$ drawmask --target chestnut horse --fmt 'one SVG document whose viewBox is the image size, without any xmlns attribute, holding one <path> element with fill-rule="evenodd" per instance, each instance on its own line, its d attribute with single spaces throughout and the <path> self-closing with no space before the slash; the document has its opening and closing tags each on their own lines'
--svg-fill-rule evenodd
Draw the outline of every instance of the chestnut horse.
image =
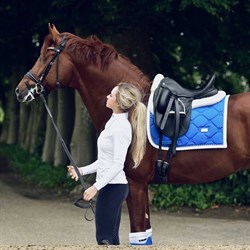
<svg viewBox="0 0 250 250">
<path fill-rule="evenodd" d="M 78 90 L 96 128 L 100 133 L 111 114 L 105 105 L 106 99 L 112 88 L 122 81 L 138 84 L 144 94 L 146 104 L 149 96 L 151 81 L 135 66 L 124 56 L 118 53 L 113 47 L 102 42 L 96 38 L 83 39 L 70 33 L 59 33 L 55 26 L 50 23 L 49 28 L 49 34 L 45 37 L 40 56 L 31 70 L 21 80 L 16 89 L 17 99 L 22 102 L 30 102 L 40 94 L 43 88 L 48 92 L 55 90 L 60 87 L 71 87 Z M 207 149 L 178 152 L 175 157 L 170 160 L 171 167 L 168 173 L 168 183 L 188 184 L 207 183 L 220 179 L 240 170 L 250 168 L 250 92 L 230 96 L 228 106 L 228 119 L 227 126 L 228 130 L 227 143 L 227 149 Z M 156 182 L 156 174 L 155 163 L 157 159 L 157 150 L 148 143 L 145 156 L 139 167 L 134 170 L 130 155 L 127 156 L 125 167 L 126 175 L 128 179 L 130 191 L 127 200 L 128 209 L 130 218 L 131 232 L 143 232 L 151 228 L 149 212 L 148 185 Z"/>
</svg>

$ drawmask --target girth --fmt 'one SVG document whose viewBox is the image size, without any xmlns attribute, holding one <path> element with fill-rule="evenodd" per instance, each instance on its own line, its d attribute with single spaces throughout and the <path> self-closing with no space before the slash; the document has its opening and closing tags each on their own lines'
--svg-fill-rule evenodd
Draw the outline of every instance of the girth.
<svg viewBox="0 0 250 250">
<path fill-rule="evenodd" d="M 213 75 L 209 81 L 204 87 L 197 89 L 192 90 L 184 88 L 172 79 L 167 77 L 162 79 L 159 85 L 156 89 L 154 93 L 153 99 L 154 111 L 154 121 L 156 125 L 159 129 L 160 135 L 158 158 L 156 165 L 158 177 L 158 182 L 166 182 L 167 172 L 169 168 L 169 164 L 168 162 L 171 157 L 175 156 L 176 152 L 177 139 L 181 136 L 186 133 L 190 125 L 190 121 L 192 106 L 192 101 L 195 99 L 199 99 L 215 95 L 218 91 L 214 86 L 215 75 Z M 167 136 L 171 139 L 171 143 L 168 150 L 165 160 L 162 159 L 162 136 L 163 134 Z"/>
</svg>

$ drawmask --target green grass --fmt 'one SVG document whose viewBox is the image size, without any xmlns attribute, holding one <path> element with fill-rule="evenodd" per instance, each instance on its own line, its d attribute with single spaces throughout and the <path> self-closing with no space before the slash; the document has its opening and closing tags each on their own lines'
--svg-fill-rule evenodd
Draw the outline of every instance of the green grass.
<svg viewBox="0 0 250 250">
<path fill-rule="evenodd" d="M 4 113 L 2 108 L 0 105 L 0 124 L 3 122 L 4 118 Z"/>
</svg>

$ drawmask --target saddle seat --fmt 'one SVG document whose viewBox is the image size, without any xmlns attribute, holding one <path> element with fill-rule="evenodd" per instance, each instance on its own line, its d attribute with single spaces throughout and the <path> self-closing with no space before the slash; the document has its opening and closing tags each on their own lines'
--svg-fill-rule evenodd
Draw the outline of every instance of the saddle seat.
<svg viewBox="0 0 250 250">
<path fill-rule="evenodd" d="M 166 77 L 164 81 L 161 83 L 163 88 L 166 87 L 175 95 L 179 96 L 180 97 L 189 97 L 195 99 L 199 99 L 212 96 L 216 94 L 219 91 L 214 87 L 215 75 L 213 75 L 210 79 L 208 83 L 203 87 L 197 88 L 199 89 L 188 89 L 183 87 L 178 83 L 172 79 Z"/>
</svg>

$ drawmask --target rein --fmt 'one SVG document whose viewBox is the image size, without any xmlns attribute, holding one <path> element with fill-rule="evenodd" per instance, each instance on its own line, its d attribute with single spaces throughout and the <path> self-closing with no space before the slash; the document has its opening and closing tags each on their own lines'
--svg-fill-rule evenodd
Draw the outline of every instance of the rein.
<svg viewBox="0 0 250 250">
<path fill-rule="evenodd" d="M 59 80 L 58 63 L 58 59 L 60 54 L 64 48 L 66 42 L 63 37 L 58 47 L 56 48 L 52 47 L 48 47 L 48 50 L 52 50 L 56 52 L 55 53 L 48 64 L 47 65 L 41 75 L 39 79 L 34 74 L 31 70 L 26 73 L 25 76 L 31 80 L 35 82 L 35 86 L 33 89 L 29 84 L 27 80 L 25 83 L 26 85 L 28 90 L 28 94 L 26 98 L 26 100 L 30 101 L 35 99 L 35 93 L 41 97 L 48 114 L 55 129 L 58 137 L 67 156 L 70 161 L 70 164 L 73 166 L 76 173 L 84 191 L 88 188 L 87 187 L 80 173 L 78 168 L 69 151 L 63 139 L 61 134 L 58 129 L 55 123 L 51 112 L 47 104 L 46 99 L 44 95 L 45 91 L 45 89 L 42 83 L 48 74 L 55 61 L 57 60 L 56 71 L 56 83 L 57 87 L 61 87 Z M 84 198 L 80 198 L 74 202 L 74 205 L 80 208 L 86 208 L 85 215 L 84 213 L 84 217 L 87 221 L 91 221 L 95 218 L 88 219 L 87 214 L 90 208 L 94 215 L 93 201 L 91 200 L 90 199 L 88 206 L 81 204 Z"/>
<path fill-rule="evenodd" d="M 48 106 L 45 98 L 43 92 L 42 92 L 40 96 L 42 99 L 45 107 L 53 125 L 56 131 L 58 137 L 67 156 L 70 161 L 70 164 L 73 166 L 76 173 L 84 190 L 88 189 L 80 173 L 78 168 L 69 151 L 63 139 L 61 134 L 58 129 L 55 123 L 52 115 Z M 79 198 L 79 199 L 75 201 L 74 205 L 80 208 L 86 208 L 85 215 L 84 213 L 84 218 L 88 221 L 92 221 L 93 219 L 94 218 L 89 219 L 87 216 L 88 211 L 90 208 L 94 215 L 93 201 L 91 200 L 90 199 L 89 204 L 87 207 L 81 204 L 81 201 L 83 201 L 83 198 Z"/>
</svg>

